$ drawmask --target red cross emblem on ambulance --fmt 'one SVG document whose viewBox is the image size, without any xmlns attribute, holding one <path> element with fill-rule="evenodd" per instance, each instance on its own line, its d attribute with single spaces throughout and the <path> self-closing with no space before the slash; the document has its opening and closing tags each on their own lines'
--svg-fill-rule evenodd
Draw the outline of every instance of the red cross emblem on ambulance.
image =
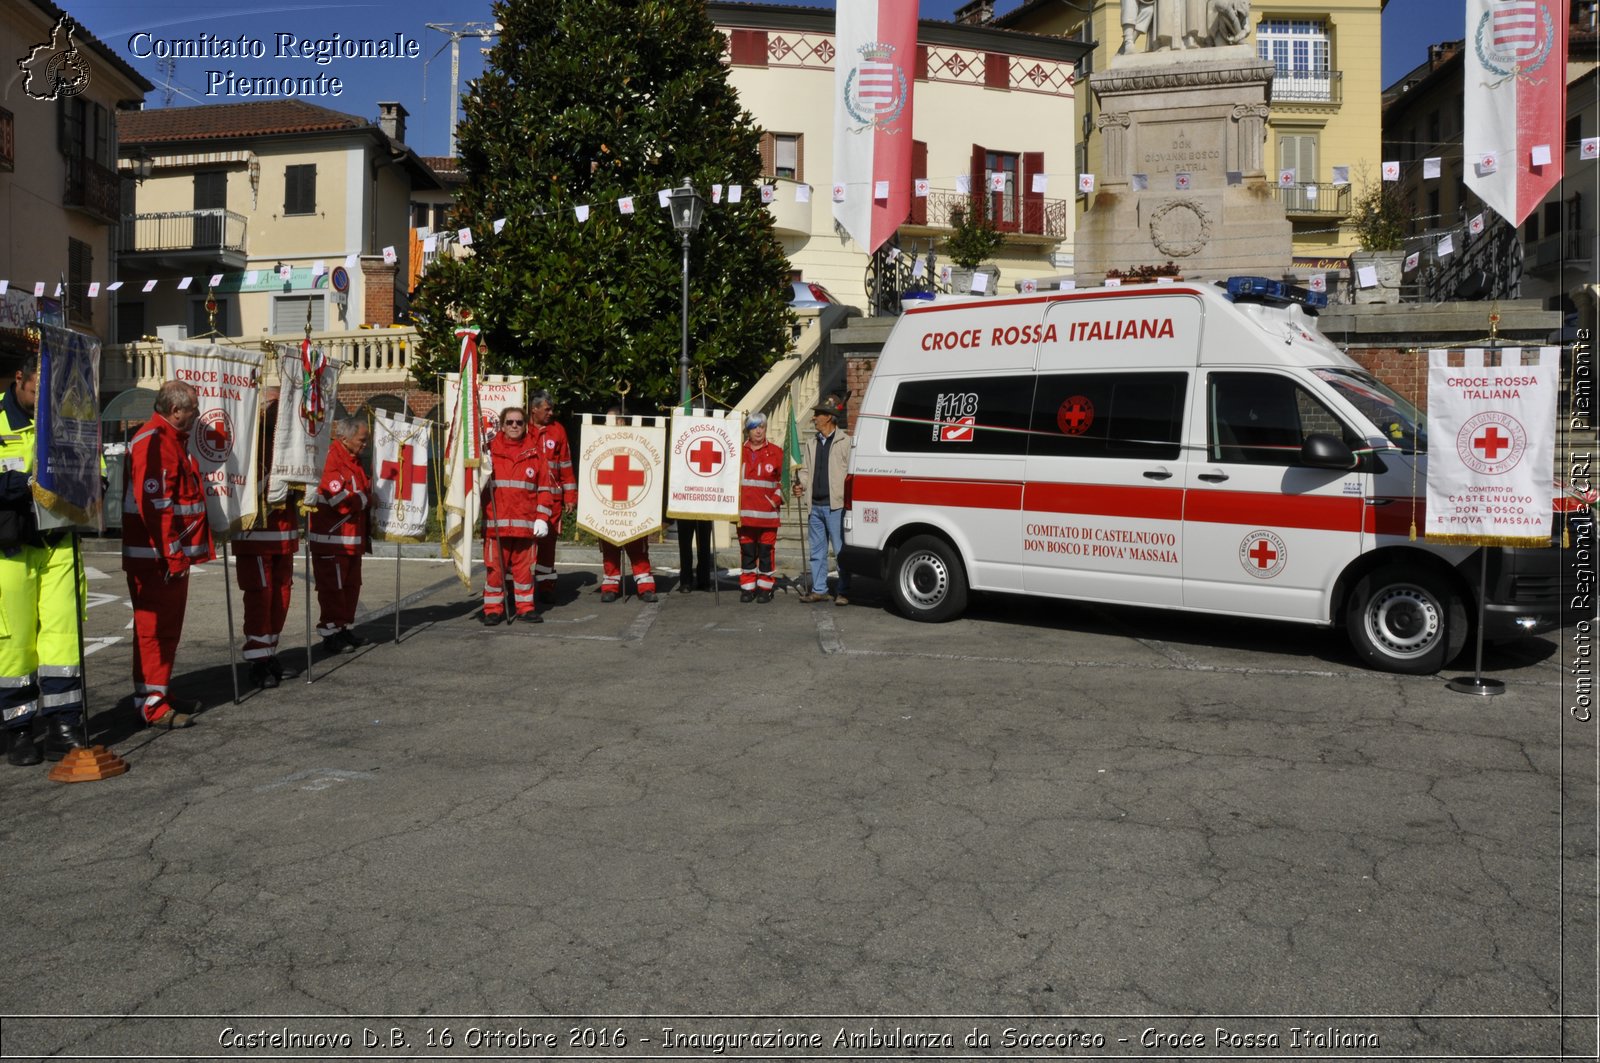
<svg viewBox="0 0 1600 1063">
<path fill-rule="evenodd" d="M 1282 538 L 1270 530 L 1258 529 L 1248 533 L 1241 542 L 1238 553 L 1239 561 L 1246 572 L 1258 579 L 1271 579 L 1281 573 L 1286 564 L 1288 551 Z"/>
</svg>

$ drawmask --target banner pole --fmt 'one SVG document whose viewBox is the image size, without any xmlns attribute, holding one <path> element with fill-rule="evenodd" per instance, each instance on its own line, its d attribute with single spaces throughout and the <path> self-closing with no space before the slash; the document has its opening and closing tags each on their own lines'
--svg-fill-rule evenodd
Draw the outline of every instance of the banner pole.
<svg viewBox="0 0 1600 1063">
<path fill-rule="evenodd" d="M 1476 641 L 1475 675 L 1452 678 L 1445 686 L 1452 691 L 1483 696 L 1492 696 L 1505 694 L 1505 682 L 1482 676 L 1483 663 L 1485 604 L 1487 581 L 1487 547 L 1480 547 L 1480 579 L 1478 591 L 1478 609 Z"/>
<path fill-rule="evenodd" d="M 233 688 L 233 705 L 241 704 L 238 669 L 239 655 L 231 603 L 231 586 L 228 542 L 224 539 L 222 554 L 224 581 L 223 591 L 230 652 L 230 672 Z"/>
<path fill-rule="evenodd" d="M 394 643 L 399 644 L 401 631 L 400 621 L 401 583 L 401 543 L 397 540 L 394 544 L 396 549 L 395 562 L 395 596 L 394 619 Z"/>
<path fill-rule="evenodd" d="M 82 569 L 78 529 L 74 527 L 71 532 L 74 564 L 73 591 L 75 596 L 74 609 L 76 623 L 79 659 L 81 708 L 80 721 L 85 749 L 90 746 L 89 720 L 89 701 L 86 677 L 87 673 L 84 634 L 85 615 L 87 606 L 86 600 L 76 600 L 81 583 L 86 596 L 86 577 Z"/>
<path fill-rule="evenodd" d="M 305 517 L 304 579 L 306 584 L 304 614 L 305 618 L 306 664 L 305 678 L 307 684 L 312 684 L 313 651 L 311 609 L 311 598 L 314 585 L 311 558 L 310 525 L 310 511 L 306 510 Z"/>
</svg>

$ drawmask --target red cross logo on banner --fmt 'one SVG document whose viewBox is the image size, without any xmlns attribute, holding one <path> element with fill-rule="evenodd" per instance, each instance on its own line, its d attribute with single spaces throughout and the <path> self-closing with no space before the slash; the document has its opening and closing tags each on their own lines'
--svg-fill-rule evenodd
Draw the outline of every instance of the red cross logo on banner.
<svg viewBox="0 0 1600 1063">
<path fill-rule="evenodd" d="M 1473 439 L 1473 447 L 1483 453 L 1487 461 L 1492 462 L 1496 461 L 1501 450 L 1509 448 L 1511 444 L 1510 438 L 1501 434 L 1498 427 L 1491 425 L 1483 434 Z"/>
<path fill-rule="evenodd" d="M 427 465 L 413 463 L 413 445 L 405 444 L 400 447 L 399 462 L 385 461 L 381 463 L 379 475 L 380 479 L 395 481 L 397 499 L 409 502 L 413 487 L 426 481 Z"/>
<path fill-rule="evenodd" d="M 195 437 L 195 447 L 203 458 L 214 463 L 224 462 L 231 451 L 234 438 L 229 419 L 225 411 L 219 408 L 208 409 L 201 417 L 199 430 Z"/>
<path fill-rule="evenodd" d="M 692 468 L 699 476 L 713 476 L 723 465 L 726 457 L 722 448 L 714 439 L 704 438 L 697 442 L 688 453 L 688 460 Z"/>
<path fill-rule="evenodd" d="M 641 487 L 647 482 L 648 476 L 643 469 L 634 469 L 629 455 L 625 453 L 614 455 L 609 465 L 602 467 L 596 475 L 596 481 L 601 487 L 610 488 L 612 502 L 626 502 L 635 488 Z"/>
</svg>

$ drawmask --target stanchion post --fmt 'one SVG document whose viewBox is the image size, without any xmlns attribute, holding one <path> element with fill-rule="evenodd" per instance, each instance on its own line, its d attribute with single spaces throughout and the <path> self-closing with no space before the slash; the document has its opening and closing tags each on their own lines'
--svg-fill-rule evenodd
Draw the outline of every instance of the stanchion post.
<svg viewBox="0 0 1600 1063">
<path fill-rule="evenodd" d="M 231 602 L 231 586 L 228 544 L 224 539 L 222 554 L 224 578 L 223 589 L 230 656 L 230 670 L 233 688 L 233 704 L 237 706 L 241 702 L 238 670 L 239 656 Z"/>
</svg>

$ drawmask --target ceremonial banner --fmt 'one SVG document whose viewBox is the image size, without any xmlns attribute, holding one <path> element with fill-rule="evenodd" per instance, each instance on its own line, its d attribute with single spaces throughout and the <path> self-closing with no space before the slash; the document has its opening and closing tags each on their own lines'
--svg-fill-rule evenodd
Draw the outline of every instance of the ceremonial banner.
<svg viewBox="0 0 1600 1063">
<path fill-rule="evenodd" d="M 658 417 L 604 417 L 590 414 L 584 421 L 578 465 L 578 526 L 603 540 L 619 546 L 662 528 L 662 478 L 665 466 L 665 429 Z M 655 422 L 646 428 L 645 421 Z"/>
<path fill-rule="evenodd" d="M 1429 435 L 1425 536 L 1432 543 L 1537 547 L 1551 544 L 1556 400 L 1559 347 L 1502 349 L 1500 367 L 1486 368 L 1483 349 L 1466 349 L 1461 368 L 1449 366 L 1450 350 L 1429 351 L 1428 429 Z"/>
<path fill-rule="evenodd" d="M 836 10 L 834 184 L 846 187 L 847 196 L 834 196 L 833 216 L 869 254 L 891 237 L 910 214 L 914 69 L 917 51 L 917 0 L 852 0 Z M 871 194 L 881 181 L 887 183 L 887 195 L 880 199 Z"/>
<path fill-rule="evenodd" d="M 740 456 L 742 414 L 702 410 L 689 415 L 680 411 L 672 416 L 670 456 L 668 472 L 667 517 L 674 519 L 726 520 L 737 521 L 739 516 Z"/>
<path fill-rule="evenodd" d="M 263 353 L 202 342 L 168 341 L 166 346 L 167 378 L 195 386 L 199 397 L 199 413 L 190 433 L 190 448 L 196 458 L 205 484 L 208 521 L 214 533 L 223 534 L 250 526 L 257 510 L 258 486 L 257 448 Z"/>
<path fill-rule="evenodd" d="M 96 524 L 101 507 L 100 449 L 98 392 L 100 343 L 96 337 L 52 325 L 40 324 L 38 391 L 35 410 L 34 500 L 42 510 L 40 526 L 52 526 L 47 514 L 62 523 Z"/>
<path fill-rule="evenodd" d="M 1513 225 L 1519 225 L 1561 179 L 1566 105 L 1567 3 L 1556 0 L 1467 0 L 1463 152 L 1468 164 L 1462 176 L 1479 198 Z M 1534 165 L 1533 150 L 1542 145 L 1551 149 L 1552 159 L 1546 165 Z"/>
<path fill-rule="evenodd" d="M 507 406 L 525 405 L 526 378 L 499 375 L 478 379 L 477 387 L 462 390 L 460 373 L 444 374 L 443 408 L 447 411 L 445 450 L 444 551 L 455 561 L 456 573 L 465 586 L 471 587 L 472 556 L 481 482 L 476 472 L 497 425 L 500 412 Z M 463 338 L 463 364 L 478 365 L 474 333 L 472 343 Z M 477 425 L 476 431 L 462 431 L 461 425 Z"/>
<path fill-rule="evenodd" d="M 374 409 L 373 422 L 372 534 L 376 538 L 392 541 L 419 542 L 425 538 L 429 508 L 428 491 L 431 421 Z"/>
<path fill-rule="evenodd" d="M 286 499 L 291 485 L 314 488 L 320 482 L 331 438 L 331 411 L 335 410 L 339 363 L 330 360 L 307 340 L 297 346 L 279 345 L 279 397 L 274 436 L 274 449 L 266 499 L 270 505 Z"/>
</svg>

